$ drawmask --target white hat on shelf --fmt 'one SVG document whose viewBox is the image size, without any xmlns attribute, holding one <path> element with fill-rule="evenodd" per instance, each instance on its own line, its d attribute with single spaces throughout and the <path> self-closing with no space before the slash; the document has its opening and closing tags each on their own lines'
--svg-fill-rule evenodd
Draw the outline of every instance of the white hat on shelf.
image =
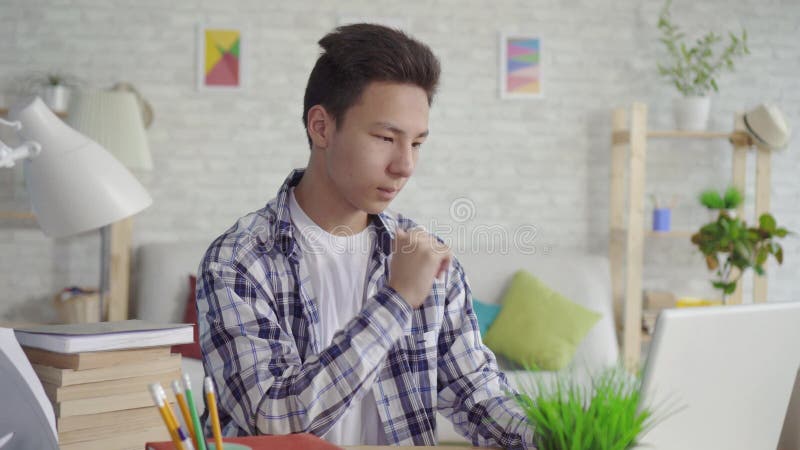
<svg viewBox="0 0 800 450">
<path fill-rule="evenodd" d="M 785 148 L 788 144 L 791 133 L 780 110 L 773 105 L 767 104 L 762 104 L 744 115 L 744 123 L 747 130 L 752 136 L 758 145 L 766 147 L 773 150 Z"/>
</svg>

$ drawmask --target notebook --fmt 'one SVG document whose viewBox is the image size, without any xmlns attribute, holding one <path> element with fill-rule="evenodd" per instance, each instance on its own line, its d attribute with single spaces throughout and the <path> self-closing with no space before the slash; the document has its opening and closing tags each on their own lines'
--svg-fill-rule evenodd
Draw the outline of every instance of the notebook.
<svg viewBox="0 0 800 450">
<path fill-rule="evenodd" d="M 22 346 L 37 348 L 60 353 L 73 353 L 174 345 L 193 342 L 193 324 L 160 324 L 138 320 L 126 320 L 124 321 L 90 323 L 86 324 L 42 325 L 30 327 L 23 327 L 15 329 L 16 338 Z"/>
</svg>

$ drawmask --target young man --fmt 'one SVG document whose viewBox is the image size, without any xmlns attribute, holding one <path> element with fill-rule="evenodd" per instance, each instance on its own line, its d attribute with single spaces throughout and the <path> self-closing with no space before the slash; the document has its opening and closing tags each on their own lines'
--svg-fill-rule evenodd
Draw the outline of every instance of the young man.
<svg viewBox="0 0 800 450">
<path fill-rule="evenodd" d="M 412 174 L 428 131 L 428 114 L 440 72 L 439 63 L 428 47 L 400 32 L 380 26 L 361 24 L 340 27 L 319 42 L 324 51 L 310 74 L 305 96 L 303 118 L 311 150 L 307 169 L 292 171 L 275 198 L 262 209 L 243 217 L 210 245 L 199 270 L 197 298 L 205 372 L 213 378 L 218 392 L 220 417 L 225 435 L 313 433 L 340 445 L 375 444 L 436 445 L 436 410 L 442 412 L 474 445 L 514 448 L 532 446 L 533 436 L 520 409 L 504 392 L 510 389 L 491 352 L 482 345 L 464 271 L 443 244 L 417 227 L 411 220 L 384 211 Z"/>
</svg>

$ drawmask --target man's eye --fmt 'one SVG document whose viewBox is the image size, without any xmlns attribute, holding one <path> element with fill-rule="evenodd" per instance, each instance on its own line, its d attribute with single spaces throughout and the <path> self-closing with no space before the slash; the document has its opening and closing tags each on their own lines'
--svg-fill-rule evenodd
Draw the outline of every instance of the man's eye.
<svg viewBox="0 0 800 450">
<path fill-rule="evenodd" d="M 394 140 L 392 137 L 380 136 L 376 136 L 377 138 L 382 140 L 382 141 L 391 143 L 395 141 Z"/>
<path fill-rule="evenodd" d="M 421 148 L 422 144 L 421 142 L 416 142 L 418 143 L 413 143 L 412 146 L 413 148 L 417 149 Z"/>
</svg>

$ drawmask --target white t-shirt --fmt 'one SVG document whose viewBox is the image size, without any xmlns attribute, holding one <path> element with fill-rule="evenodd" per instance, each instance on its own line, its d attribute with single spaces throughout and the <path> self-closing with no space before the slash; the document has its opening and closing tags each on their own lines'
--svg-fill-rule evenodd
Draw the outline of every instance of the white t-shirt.
<svg viewBox="0 0 800 450">
<path fill-rule="evenodd" d="M 303 259 L 308 268 L 320 316 L 320 337 L 324 348 L 330 345 L 335 333 L 343 328 L 362 308 L 367 269 L 374 243 L 374 234 L 369 227 L 357 234 L 348 236 L 337 236 L 324 231 L 310 219 L 297 202 L 292 187 L 289 198 L 290 217 L 297 232 L 295 237 L 303 254 Z M 322 438 L 341 446 L 356 445 L 385 445 L 387 442 L 378 413 L 375 397 L 371 389 L 360 401 L 354 401 L 340 419 Z"/>
</svg>

